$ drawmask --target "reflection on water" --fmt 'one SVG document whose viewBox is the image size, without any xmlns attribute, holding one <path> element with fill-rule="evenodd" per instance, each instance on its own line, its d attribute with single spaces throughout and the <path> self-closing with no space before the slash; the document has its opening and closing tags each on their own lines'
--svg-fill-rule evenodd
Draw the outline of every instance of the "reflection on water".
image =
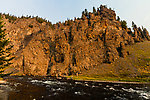
<svg viewBox="0 0 150 100">
<path fill-rule="evenodd" d="M 0 85 L 0 100 L 51 100 L 82 100 L 80 99 L 87 100 L 92 100 L 90 99 L 97 100 L 150 100 L 150 84 L 140 84 L 142 85 L 136 84 L 116 84 L 110 83 L 90 82 L 78 81 L 68 80 L 64 80 L 66 79 L 59 80 L 52 78 L 45 78 L 39 77 L 41 78 L 27 77 L 7 77 L 8 83 Z"/>
</svg>

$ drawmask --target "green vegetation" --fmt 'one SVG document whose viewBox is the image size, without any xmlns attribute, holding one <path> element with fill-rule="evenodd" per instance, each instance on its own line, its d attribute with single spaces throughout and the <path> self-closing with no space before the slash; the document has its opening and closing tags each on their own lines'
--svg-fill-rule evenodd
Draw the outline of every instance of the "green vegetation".
<svg viewBox="0 0 150 100">
<path fill-rule="evenodd" d="M 4 14 L 6 19 L 8 19 L 10 23 L 12 23 L 16 21 L 17 19 L 17 17 L 15 16 L 13 16 L 8 13 L 9 14 Z"/>
<path fill-rule="evenodd" d="M 87 15 L 89 14 L 86 8 L 85 10 L 85 16 L 89 16 Z"/>
<path fill-rule="evenodd" d="M 148 41 L 147 41 L 140 43 L 135 43 L 137 44 L 127 46 L 126 49 L 129 53 L 129 54 L 126 58 L 122 58 L 122 57 L 118 59 L 114 62 L 110 64 L 104 64 L 100 65 L 95 68 L 91 68 L 90 70 L 86 70 L 81 74 L 78 75 L 80 76 L 68 76 L 66 77 L 71 78 L 77 80 L 86 80 L 103 81 L 115 81 L 132 82 L 150 82 L 150 47 L 150 42 Z"/>
<path fill-rule="evenodd" d="M 44 22 L 48 25 L 53 29 L 54 28 L 53 24 L 49 21 L 40 17 L 36 16 L 37 17 L 31 16 L 33 17 L 26 15 L 28 16 L 24 16 L 22 15 L 21 17 L 17 17 L 13 15 L 11 15 L 8 13 L 9 14 L 4 14 L 0 13 L 1 17 L 2 16 L 4 15 L 6 19 L 9 19 L 7 20 L 11 23 L 13 23 L 18 19 L 16 18 L 27 19 L 31 18 L 34 19 L 35 17 L 36 21 L 40 22 L 38 23 L 43 23 Z M 33 25 L 29 25 L 30 28 L 33 28 Z"/>
<path fill-rule="evenodd" d="M 131 66 L 136 68 L 138 73 L 137 76 L 137 77 L 144 78 L 150 78 L 150 51 L 149 53 L 150 49 L 150 42 L 147 41 L 142 43 L 137 43 L 136 45 L 130 46 L 127 48 L 128 52 L 129 50 L 131 54 L 129 56 L 127 60 L 127 62 L 132 64 L 133 65 Z M 132 59 L 134 60 L 131 60 Z"/>
<path fill-rule="evenodd" d="M 135 24 L 132 20 L 132 26 L 133 28 L 137 26 Z"/>
<path fill-rule="evenodd" d="M 12 47 L 13 46 L 8 46 L 9 42 L 9 40 L 5 38 L 6 34 L 5 33 L 5 29 L 3 29 L 4 25 L 2 23 L 4 22 L 0 21 L 0 77 L 1 76 L 3 75 L 1 74 L 4 70 L 4 69 L 10 65 L 11 64 L 10 61 L 15 57 L 11 57 L 11 55 L 10 51 Z M 0 15 L 0 20 L 2 19 Z"/>
<path fill-rule="evenodd" d="M 39 23 L 48 22 L 46 20 L 37 16 L 36 15 L 36 19 Z"/>
<path fill-rule="evenodd" d="M 93 8 L 93 14 L 97 14 L 95 13 L 97 12 L 94 6 Z"/>
<path fill-rule="evenodd" d="M 77 76 L 73 75 L 72 76 L 68 76 L 66 77 L 71 79 L 78 80 L 84 80 L 99 81 L 117 81 L 120 82 L 118 81 L 123 82 L 150 82 L 150 78 L 148 77 L 137 77 L 139 76 L 135 77 L 121 77 L 117 76 L 119 77 L 107 76 L 102 76 L 94 74 L 92 75 L 81 75 Z"/>
<path fill-rule="evenodd" d="M 117 17 L 117 21 L 120 21 L 120 17 L 118 15 Z"/>
<path fill-rule="evenodd" d="M 75 80 L 80 80 L 89 81 L 87 80 L 92 81 L 100 81 L 113 82 L 150 82 L 150 78 L 137 78 L 139 77 L 135 78 L 132 78 L 128 77 L 124 78 L 116 77 L 100 77 L 86 76 L 82 75 L 80 76 L 67 76 L 67 78 Z"/>
<path fill-rule="evenodd" d="M 127 27 L 127 22 L 124 20 L 122 20 L 121 23 L 122 28 L 126 29 Z"/>
<path fill-rule="evenodd" d="M 89 18 L 89 13 L 87 9 L 84 9 L 86 10 L 82 12 L 82 19 L 84 15 L 85 16 L 88 18 Z"/>
<path fill-rule="evenodd" d="M 33 25 L 30 24 L 29 27 L 32 28 L 33 28 Z"/>
<path fill-rule="evenodd" d="M 45 22 L 47 24 L 53 29 L 54 27 L 52 23 L 45 19 L 41 18 L 37 16 L 35 17 L 38 22 L 41 23 Z"/>
</svg>

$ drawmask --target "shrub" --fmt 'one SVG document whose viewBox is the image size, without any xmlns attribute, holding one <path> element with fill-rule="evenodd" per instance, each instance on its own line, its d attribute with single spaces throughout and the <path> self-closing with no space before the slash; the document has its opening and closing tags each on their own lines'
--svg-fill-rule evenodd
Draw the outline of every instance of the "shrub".
<svg viewBox="0 0 150 100">
<path fill-rule="evenodd" d="M 8 14 L 4 14 L 6 19 L 8 19 L 10 23 L 16 21 L 17 17 L 16 16 L 12 16 Z"/>
<path fill-rule="evenodd" d="M 94 6 L 93 8 L 93 14 L 97 14 L 95 13 L 97 12 Z"/>
<path fill-rule="evenodd" d="M 6 34 L 5 33 L 5 29 L 3 29 L 4 25 L 2 23 L 4 22 L 0 21 L 0 77 L 1 76 L 3 75 L 1 74 L 4 70 L 4 68 L 5 68 L 11 64 L 10 61 L 14 58 L 9 56 L 11 55 L 10 51 L 12 47 L 12 46 L 7 45 L 9 44 L 9 40 L 5 38 Z M 2 19 L 0 15 L 0 20 Z"/>
<path fill-rule="evenodd" d="M 121 23 L 122 28 L 126 29 L 127 27 L 127 22 L 124 20 L 122 20 Z"/>
<path fill-rule="evenodd" d="M 33 25 L 30 24 L 29 27 L 32 28 L 33 28 Z"/>
<path fill-rule="evenodd" d="M 37 16 L 36 15 L 36 19 L 39 23 L 48 22 L 46 20 Z"/>
<path fill-rule="evenodd" d="M 120 21 L 120 17 L 118 15 L 117 17 L 117 21 Z"/>
</svg>

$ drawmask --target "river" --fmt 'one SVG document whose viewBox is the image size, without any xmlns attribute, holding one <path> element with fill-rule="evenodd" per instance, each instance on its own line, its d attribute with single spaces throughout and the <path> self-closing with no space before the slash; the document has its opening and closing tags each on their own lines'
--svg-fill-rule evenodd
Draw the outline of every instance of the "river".
<svg viewBox="0 0 150 100">
<path fill-rule="evenodd" d="M 90 82 L 82 81 L 78 81 L 62 79 L 59 79 L 47 77 L 5 77 L 8 83 L 0 84 L 0 100 L 150 100 L 150 84 L 127 84 L 119 83 L 100 82 L 96 82 L 88 81 Z"/>
</svg>

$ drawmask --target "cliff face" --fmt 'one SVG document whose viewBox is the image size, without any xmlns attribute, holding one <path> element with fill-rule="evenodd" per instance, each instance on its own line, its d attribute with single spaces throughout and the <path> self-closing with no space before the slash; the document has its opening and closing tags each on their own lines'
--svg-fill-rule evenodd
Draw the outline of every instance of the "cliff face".
<svg viewBox="0 0 150 100">
<path fill-rule="evenodd" d="M 135 24 L 133 27 L 134 32 L 131 31 L 131 29 L 122 27 L 121 22 L 116 20 L 116 15 L 114 10 L 108 9 L 104 6 L 101 6 L 97 12 L 93 13 L 88 13 L 88 15 L 84 15 L 80 18 L 72 20 L 65 21 L 64 23 L 58 23 L 50 27 L 46 22 L 40 23 L 34 18 L 24 19 L 18 19 L 13 23 L 8 22 L 8 20 L 4 18 L 4 20 L 6 23 L 6 33 L 8 33 L 8 37 L 11 41 L 14 46 L 12 51 L 16 57 L 13 62 L 12 66 L 16 68 L 21 72 L 27 75 L 52 75 L 56 76 L 61 75 L 59 76 L 65 75 L 78 74 L 82 73 L 82 71 L 99 66 L 104 63 L 110 64 L 116 60 L 121 57 L 126 57 L 130 51 L 126 51 L 126 46 L 131 45 L 137 42 L 145 41 L 150 39 L 148 32 L 144 27 L 144 29 L 138 28 Z"/>
</svg>

